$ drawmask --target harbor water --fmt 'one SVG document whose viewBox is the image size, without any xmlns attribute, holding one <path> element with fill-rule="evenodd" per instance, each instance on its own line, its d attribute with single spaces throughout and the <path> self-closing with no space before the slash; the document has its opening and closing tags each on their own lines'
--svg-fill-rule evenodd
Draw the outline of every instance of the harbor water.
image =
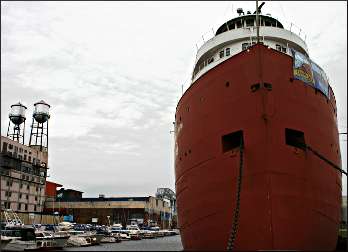
<svg viewBox="0 0 348 252">
<path fill-rule="evenodd" d="M 123 241 L 119 243 L 103 243 L 99 245 L 92 246 L 86 247 L 68 247 L 64 248 L 64 251 L 183 251 L 180 235 L 174 235 L 176 236 L 171 236 L 153 239 L 131 240 L 127 241 Z"/>
</svg>

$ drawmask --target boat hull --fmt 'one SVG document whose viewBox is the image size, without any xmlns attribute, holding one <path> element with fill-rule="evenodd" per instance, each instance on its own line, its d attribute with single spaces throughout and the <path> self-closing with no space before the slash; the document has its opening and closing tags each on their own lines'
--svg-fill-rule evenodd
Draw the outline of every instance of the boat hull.
<svg viewBox="0 0 348 252">
<path fill-rule="evenodd" d="M 286 144 L 285 128 L 303 131 L 306 143 L 337 165 L 341 164 L 336 115 L 336 104 L 333 94 L 329 100 L 320 92 L 298 80 L 293 80 L 292 57 L 261 45 L 257 45 L 232 57 L 201 76 L 185 93 L 178 103 L 176 114 L 175 172 L 178 218 L 183 246 L 185 250 L 226 250 L 230 235 L 236 202 L 241 153 L 238 147 L 229 149 L 228 143 L 224 143 L 223 136 L 242 130 L 244 146 L 238 227 L 234 246 L 235 250 L 335 250 L 340 219 L 341 193 L 341 174 L 309 151 Z M 263 83 L 272 84 L 266 87 Z"/>
</svg>

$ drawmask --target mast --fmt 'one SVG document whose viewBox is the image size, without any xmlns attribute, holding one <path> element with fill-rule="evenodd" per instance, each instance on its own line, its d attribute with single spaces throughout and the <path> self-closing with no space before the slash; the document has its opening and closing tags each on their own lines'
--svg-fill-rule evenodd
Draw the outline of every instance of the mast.
<svg viewBox="0 0 348 252">
<path fill-rule="evenodd" d="M 258 4 L 258 0 L 256 0 L 256 22 L 257 38 L 257 43 L 259 43 L 259 15 Z"/>
</svg>

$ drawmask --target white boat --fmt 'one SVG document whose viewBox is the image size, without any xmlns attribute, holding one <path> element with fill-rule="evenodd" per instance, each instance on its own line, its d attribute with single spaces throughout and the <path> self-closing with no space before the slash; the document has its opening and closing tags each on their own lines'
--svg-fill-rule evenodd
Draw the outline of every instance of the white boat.
<svg viewBox="0 0 348 252">
<path fill-rule="evenodd" d="M 37 246 L 39 248 L 61 249 L 62 249 L 67 246 L 67 242 L 70 237 L 71 236 L 67 235 L 58 234 L 50 232 L 38 230 L 35 231 Z"/>
<path fill-rule="evenodd" d="M 116 237 L 112 236 L 104 236 L 104 237 L 101 241 L 101 243 L 116 243 L 117 241 Z"/>
<path fill-rule="evenodd" d="M 120 238 L 122 240 L 130 240 L 131 238 L 128 230 L 124 230 L 122 225 L 120 224 L 113 224 L 111 227 L 111 231 L 114 237 L 117 234 Z"/>
<path fill-rule="evenodd" d="M 13 238 L 6 236 L 1 235 L 0 248 L 2 249 L 0 249 L 1 251 L 5 249 L 8 243 L 10 243 L 13 239 Z"/>
<path fill-rule="evenodd" d="M 141 239 L 140 230 L 138 226 L 139 225 L 132 224 L 134 225 L 127 225 L 126 229 L 128 232 L 131 240 L 139 240 Z"/>
<path fill-rule="evenodd" d="M 156 238 L 156 236 L 155 231 L 149 230 L 141 230 L 140 232 L 140 236 L 141 235 L 143 239 L 151 239 Z"/>
<path fill-rule="evenodd" d="M 58 225 L 59 230 L 64 231 L 71 230 L 73 228 L 73 224 L 69 222 L 60 222 Z"/>
<path fill-rule="evenodd" d="M 36 241 L 35 233 L 33 228 L 31 227 L 17 226 L 8 226 L 1 230 L 1 237 L 6 236 L 4 237 L 11 238 L 11 241 L 6 244 L 5 250 L 12 251 L 21 251 L 29 249 L 37 249 L 38 247 Z"/>
</svg>

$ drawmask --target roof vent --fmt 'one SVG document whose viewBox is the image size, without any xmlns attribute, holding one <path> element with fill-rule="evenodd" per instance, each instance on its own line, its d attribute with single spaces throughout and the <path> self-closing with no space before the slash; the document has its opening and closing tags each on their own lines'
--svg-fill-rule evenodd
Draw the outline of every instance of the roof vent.
<svg viewBox="0 0 348 252">
<path fill-rule="evenodd" d="M 242 8 L 237 8 L 237 12 L 239 15 L 239 17 L 242 13 L 244 16 L 244 12 Z"/>
<path fill-rule="evenodd" d="M 249 11 L 247 11 L 247 14 L 251 14 L 251 12 Z"/>
</svg>

